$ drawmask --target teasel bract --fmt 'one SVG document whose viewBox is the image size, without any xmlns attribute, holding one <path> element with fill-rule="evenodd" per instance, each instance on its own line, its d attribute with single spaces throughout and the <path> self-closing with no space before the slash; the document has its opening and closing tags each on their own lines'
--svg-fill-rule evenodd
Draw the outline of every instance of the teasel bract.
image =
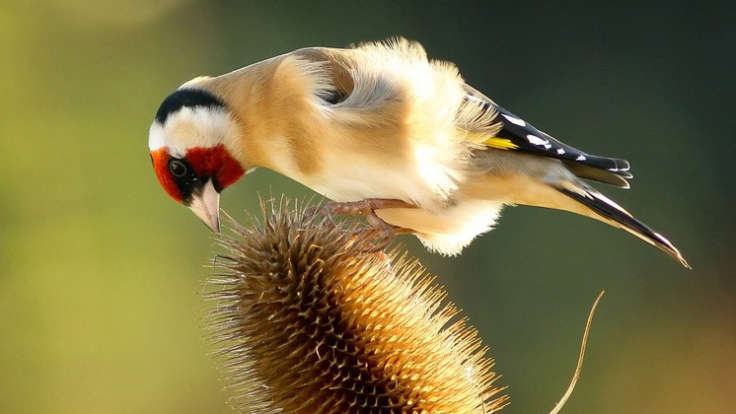
<svg viewBox="0 0 736 414">
<path fill-rule="evenodd" d="M 495 385 L 498 376 L 492 369 L 493 363 L 474 328 L 470 327 L 454 305 L 446 301 L 446 293 L 417 261 L 396 249 L 388 253 L 370 252 L 367 232 L 356 225 L 337 223 L 282 202 L 264 204 L 264 218 L 247 227 L 233 222 L 230 230 L 218 239 L 228 253 L 218 256 L 215 275 L 209 279 L 206 297 L 216 303 L 206 322 L 212 339 L 220 349 L 216 352 L 234 409 L 247 413 L 331 414 L 376 413 L 492 413 L 502 408 L 509 399 L 502 394 L 503 387 Z"/>
</svg>

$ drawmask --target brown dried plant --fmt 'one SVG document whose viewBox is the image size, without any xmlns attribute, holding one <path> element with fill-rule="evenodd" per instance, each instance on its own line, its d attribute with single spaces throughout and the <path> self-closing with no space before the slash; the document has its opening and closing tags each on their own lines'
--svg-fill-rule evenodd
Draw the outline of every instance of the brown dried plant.
<svg viewBox="0 0 736 414">
<path fill-rule="evenodd" d="M 447 293 L 426 272 L 419 262 L 396 249 L 388 253 L 367 253 L 365 236 L 358 226 L 336 223 L 319 216 L 311 216 L 283 201 L 279 203 L 263 203 L 263 220 L 248 227 L 233 222 L 231 233 L 218 239 L 228 253 L 218 256 L 217 273 L 208 282 L 208 298 L 215 301 L 215 307 L 207 321 L 214 342 L 218 344 L 217 358 L 220 362 L 232 406 L 243 413 L 264 414 L 277 413 L 306 414 L 493 413 L 508 403 L 502 387 L 495 385 L 498 376 L 492 369 L 493 363 L 474 328 L 470 327 L 454 305 L 445 300 Z M 552 411 L 561 409 L 567 396 Z M 579 372 L 578 367 L 570 391 Z"/>
</svg>

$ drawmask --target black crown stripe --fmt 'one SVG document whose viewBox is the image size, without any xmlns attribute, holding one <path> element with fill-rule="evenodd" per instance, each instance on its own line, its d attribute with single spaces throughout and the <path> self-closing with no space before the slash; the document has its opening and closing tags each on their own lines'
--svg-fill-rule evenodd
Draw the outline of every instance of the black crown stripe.
<svg viewBox="0 0 736 414">
<path fill-rule="evenodd" d="M 159 123 L 164 124 L 169 114 L 173 113 L 179 110 L 183 107 L 219 107 L 224 108 L 225 104 L 222 100 L 209 92 L 199 89 L 179 89 L 164 99 L 157 112 L 155 118 Z"/>
</svg>

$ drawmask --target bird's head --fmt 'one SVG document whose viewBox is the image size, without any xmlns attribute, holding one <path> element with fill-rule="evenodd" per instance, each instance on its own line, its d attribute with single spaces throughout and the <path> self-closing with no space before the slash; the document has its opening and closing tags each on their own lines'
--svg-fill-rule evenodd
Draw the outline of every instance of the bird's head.
<svg viewBox="0 0 736 414">
<path fill-rule="evenodd" d="M 163 189 L 175 200 L 189 207 L 212 231 L 219 232 L 219 194 L 223 189 L 237 181 L 244 174 L 244 169 L 236 157 L 238 153 L 236 138 L 238 134 L 238 127 L 225 102 L 214 94 L 203 89 L 189 88 L 186 83 L 182 88 L 168 96 L 162 103 L 149 130 L 149 147 L 155 173 Z"/>
</svg>

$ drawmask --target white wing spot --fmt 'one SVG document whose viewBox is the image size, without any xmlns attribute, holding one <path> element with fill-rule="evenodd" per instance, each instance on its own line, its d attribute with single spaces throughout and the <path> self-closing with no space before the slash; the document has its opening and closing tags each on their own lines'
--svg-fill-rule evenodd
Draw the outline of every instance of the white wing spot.
<svg viewBox="0 0 736 414">
<path fill-rule="evenodd" d="M 526 127 L 526 122 L 523 120 L 510 115 L 504 114 L 502 114 L 504 118 L 505 118 L 509 121 L 517 125 L 522 127 Z"/>
<path fill-rule="evenodd" d="M 559 148 L 556 150 L 557 154 L 561 155 L 565 153 L 565 150 L 563 148 Z"/>
<path fill-rule="evenodd" d="M 577 156 L 576 161 L 585 161 L 586 159 L 586 158 L 583 154 Z"/>
<path fill-rule="evenodd" d="M 536 135 L 528 134 L 527 139 L 531 144 L 539 146 L 544 146 L 546 150 L 547 149 L 551 148 L 549 141 L 538 137 Z"/>
</svg>

